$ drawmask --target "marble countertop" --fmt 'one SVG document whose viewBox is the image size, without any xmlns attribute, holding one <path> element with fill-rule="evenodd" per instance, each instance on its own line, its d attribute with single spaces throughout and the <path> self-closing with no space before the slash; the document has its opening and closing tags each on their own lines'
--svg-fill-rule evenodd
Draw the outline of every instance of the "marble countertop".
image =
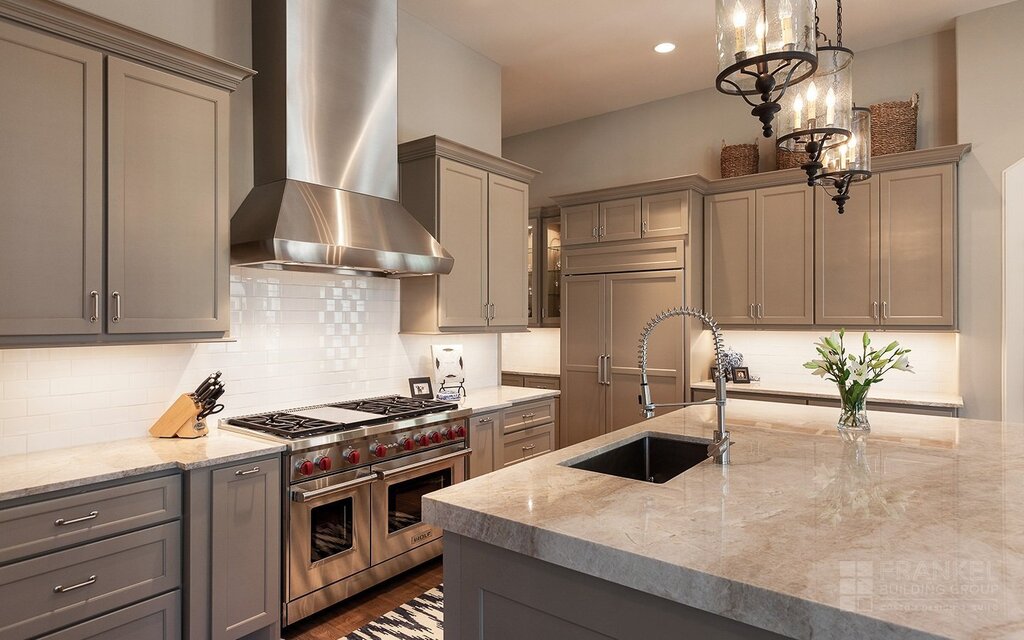
<svg viewBox="0 0 1024 640">
<path fill-rule="evenodd" d="M 946 408 L 962 408 L 964 404 L 962 396 L 954 394 L 935 393 L 912 391 L 888 391 L 882 386 L 869 392 L 868 404 L 869 410 L 872 401 L 885 403 Z M 839 400 L 838 391 L 815 385 L 779 385 L 755 381 L 748 384 L 727 383 L 728 392 L 767 393 L 776 395 L 808 397 Z M 714 383 L 710 381 L 691 382 L 691 389 L 715 390 Z"/>
<path fill-rule="evenodd" d="M 519 370 L 503 369 L 502 372 L 504 374 L 530 376 L 549 377 L 560 377 L 560 372 L 558 368 L 548 369 L 535 368 L 535 369 L 527 371 L 528 370 Z"/>
<path fill-rule="evenodd" d="M 1022 638 L 1024 628 L 1024 425 L 882 412 L 870 413 L 873 430 L 866 443 L 844 443 L 835 433 L 836 409 L 730 399 L 726 413 L 734 442 L 730 467 L 704 462 L 664 484 L 656 485 L 569 468 L 558 463 L 592 455 L 647 431 L 710 438 L 716 408 L 696 405 L 432 493 L 424 499 L 424 519 L 456 533 L 794 638 Z"/>
<path fill-rule="evenodd" d="M 285 446 L 237 434 L 214 430 L 207 436 L 193 439 L 144 437 L 10 456 L 0 457 L 0 502 L 164 470 L 186 470 L 223 464 L 283 452 Z M 41 468 L 41 459 L 46 461 L 45 470 Z"/>
<path fill-rule="evenodd" d="M 460 402 L 460 407 L 471 408 L 475 412 L 483 412 L 507 408 L 519 403 L 555 397 L 560 396 L 560 391 L 508 386 L 497 386 L 469 390 L 466 397 Z"/>
</svg>

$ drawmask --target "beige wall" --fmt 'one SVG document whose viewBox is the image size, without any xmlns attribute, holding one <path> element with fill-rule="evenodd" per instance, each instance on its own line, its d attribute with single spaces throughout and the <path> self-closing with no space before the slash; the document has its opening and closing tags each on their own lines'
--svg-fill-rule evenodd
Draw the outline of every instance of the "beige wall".
<svg viewBox="0 0 1024 640">
<path fill-rule="evenodd" d="M 495 155 L 501 155 L 501 69 L 498 64 L 468 48 L 406 12 L 399 11 L 399 142 L 436 134 Z"/>
<path fill-rule="evenodd" d="M 504 139 L 504 156 L 544 171 L 531 186 L 531 206 L 550 204 L 549 196 L 566 193 L 697 172 L 712 178 L 719 177 L 719 156 L 722 139 L 730 143 L 753 142 L 761 130 L 741 100 L 707 89 Z M 937 146 L 956 142 L 955 59 L 955 40 L 952 32 L 944 32 L 856 54 L 855 96 L 859 104 L 907 98 L 916 91 L 921 95 L 919 126 L 919 147 Z M 773 141 L 760 138 L 762 171 L 774 168 Z"/>
<path fill-rule="evenodd" d="M 1024 0 L 957 18 L 956 27 L 958 94 L 958 133 L 960 141 L 972 143 L 972 150 L 960 167 L 959 261 L 961 340 L 961 382 L 969 417 L 999 418 L 1002 410 L 1002 276 L 1003 253 L 1002 172 L 1024 156 L 1024 122 L 1021 118 L 1021 106 L 1024 102 L 1024 86 L 1006 71 L 1024 67 L 1024 49 L 1020 47 L 1021 27 L 1024 23 Z M 1006 237 L 1006 246 L 1020 252 L 1024 244 L 1021 237 Z M 1024 363 L 1016 362 L 1007 365 L 1019 370 Z"/>
</svg>

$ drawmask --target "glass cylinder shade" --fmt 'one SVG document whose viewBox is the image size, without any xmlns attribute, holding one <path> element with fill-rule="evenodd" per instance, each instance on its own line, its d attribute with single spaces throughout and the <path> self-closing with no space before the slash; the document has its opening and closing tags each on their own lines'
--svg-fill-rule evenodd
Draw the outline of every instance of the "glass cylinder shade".
<svg viewBox="0 0 1024 640">
<path fill-rule="evenodd" d="M 850 182 L 866 179 L 870 177 L 871 161 L 871 124 L 870 109 L 862 107 L 852 107 L 851 112 L 851 124 L 852 134 L 845 143 L 831 147 L 825 151 L 822 161 L 825 182 L 835 179 L 845 178 Z"/>
<path fill-rule="evenodd" d="M 785 149 L 803 153 L 808 142 L 821 142 L 826 150 L 846 143 L 852 128 L 851 117 L 853 102 L 853 52 L 845 47 L 818 47 L 818 66 L 812 78 L 796 87 L 790 87 L 780 101 L 781 109 L 776 129 L 779 133 L 778 146 Z"/>
<path fill-rule="evenodd" d="M 719 64 L 718 89 L 724 93 L 734 95 L 755 95 L 765 93 L 763 82 L 758 86 L 758 77 L 767 74 L 773 77 L 773 87 L 784 87 L 808 78 L 814 72 L 815 40 L 813 2 L 809 0 L 716 0 L 718 60 Z"/>
</svg>

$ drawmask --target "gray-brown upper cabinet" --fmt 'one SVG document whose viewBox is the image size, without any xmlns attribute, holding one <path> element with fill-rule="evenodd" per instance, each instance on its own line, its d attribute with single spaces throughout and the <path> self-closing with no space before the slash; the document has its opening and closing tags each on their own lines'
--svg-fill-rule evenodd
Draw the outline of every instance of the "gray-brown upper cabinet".
<svg viewBox="0 0 1024 640">
<path fill-rule="evenodd" d="M 838 216 L 832 203 L 819 194 L 816 266 L 818 272 L 817 323 L 825 325 L 909 326 L 955 326 L 956 290 L 955 182 L 956 170 L 952 163 L 881 172 L 870 180 L 854 186 L 845 214 Z"/>
<path fill-rule="evenodd" d="M 185 335 L 217 338 L 229 330 L 228 93 L 225 89 L 115 57 L 95 48 L 0 20 L 0 191 L 4 198 L 4 231 L 0 240 L 0 341 L 12 344 L 52 343 L 87 344 L 115 340 L 156 340 Z M 139 55 L 145 57 L 147 36 L 131 31 Z M 112 24 L 96 28 L 111 30 L 104 42 L 119 43 L 120 27 Z M 75 10 L 69 7 L 59 24 L 71 31 Z M 201 55 L 191 52 L 190 69 L 199 69 Z M 173 66 L 165 45 L 162 60 Z"/>
<path fill-rule="evenodd" d="M 705 307 L 721 324 L 742 325 L 810 325 L 814 321 L 813 284 L 814 211 L 812 191 L 802 184 L 798 184 L 709 196 L 705 202 Z"/>
<path fill-rule="evenodd" d="M 688 221 L 690 190 L 659 194 L 649 196 L 625 198 L 597 203 L 562 207 L 563 236 L 561 245 L 568 246 L 603 242 L 637 240 L 647 238 L 672 237 L 684 235 L 688 232 Z"/>
<path fill-rule="evenodd" d="M 99 334 L 104 326 L 100 310 L 105 290 L 102 277 L 103 241 L 103 57 L 100 52 L 0 21 L 0 193 L 3 199 L 3 228 L 0 244 L 0 335 Z"/>
<path fill-rule="evenodd" d="M 226 332 L 229 328 L 229 235 L 230 215 L 228 199 L 228 92 L 131 62 L 109 57 L 107 67 L 107 109 L 108 235 L 107 250 L 108 332 L 117 333 Z"/>
<path fill-rule="evenodd" d="M 446 150 L 467 148 L 438 138 L 430 138 L 400 146 L 401 196 L 403 204 L 455 259 L 451 274 L 402 279 L 401 331 L 435 333 L 440 331 L 509 330 L 525 329 L 528 324 L 528 282 L 527 251 L 529 180 L 536 172 L 469 149 L 480 162 L 464 162 L 442 155 Z M 505 165 L 519 167 L 519 180 L 500 172 Z"/>
<path fill-rule="evenodd" d="M 562 241 L 562 221 L 557 207 L 531 208 L 528 226 L 528 241 L 529 327 L 560 327 L 561 305 Z"/>
</svg>

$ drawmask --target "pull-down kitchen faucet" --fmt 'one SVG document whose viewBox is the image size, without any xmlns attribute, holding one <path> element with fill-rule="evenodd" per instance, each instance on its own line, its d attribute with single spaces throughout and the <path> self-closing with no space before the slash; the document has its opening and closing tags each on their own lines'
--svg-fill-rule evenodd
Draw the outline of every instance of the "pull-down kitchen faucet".
<svg viewBox="0 0 1024 640">
<path fill-rule="evenodd" d="M 656 407 L 681 407 L 705 404 L 717 404 L 717 428 L 713 434 L 713 443 L 708 446 L 708 454 L 713 457 L 717 464 L 728 465 L 729 461 L 730 436 L 725 423 L 726 385 L 725 369 L 722 354 L 724 346 L 720 329 L 717 323 L 704 311 L 688 307 L 676 307 L 661 312 L 647 323 L 641 333 L 638 355 L 639 366 L 641 374 L 641 392 L 639 399 L 645 420 L 654 417 Z M 698 319 L 711 331 L 715 350 L 716 394 L 715 399 L 695 402 L 653 404 L 647 376 L 647 363 L 648 341 L 653 330 L 666 319 L 678 316 L 686 316 Z"/>
</svg>

